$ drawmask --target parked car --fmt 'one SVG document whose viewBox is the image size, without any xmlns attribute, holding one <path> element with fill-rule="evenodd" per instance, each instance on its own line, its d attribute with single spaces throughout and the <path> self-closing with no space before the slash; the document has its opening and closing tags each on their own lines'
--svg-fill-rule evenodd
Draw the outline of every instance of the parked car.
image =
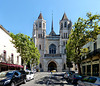
<svg viewBox="0 0 100 86">
<path fill-rule="evenodd" d="M 69 75 L 75 74 L 74 73 L 76 72 L 72 71 L 67 71 L 64 75 L 64 77 L 67 81 L 69 77 Z"/>
<path fill-rule="evenodd" d="M 26 81 L 26 72 L 23 70 L 19 70 L 19 71 L 22 75 L 23 79 L 24 77 Z"/>
<path fill-rule="evenodd" d="M 100 86 L 100 77 L 88 76 L 86 77 L 85 77 L 81 80 L 79 80 L 77 86 Z"/>
<path fill-rule="evenodd" d="M 77 81 L 82 79 L 82 76 L 79 75 L 74 73 L 75 74 L 69 75 L 69 78 L 68 78 L 71 83 L 73 84 L 73 83 L 77 84 Z"/>
<path fill-rule="evenodd" d="M 23 77 L 19 71 L 15 70 L 10 70 L 8 71 L 0 72 L 0 86 L 15 86 L 22 83 L 26 83 L 26 81 L 25 77 Z"/>
<path fill-rule="evenodd" d="M 30 71 L 26 71 L 26 80 L 28 81 L 32 79 L 34 79 L 34 73 Z"/>
</svg>

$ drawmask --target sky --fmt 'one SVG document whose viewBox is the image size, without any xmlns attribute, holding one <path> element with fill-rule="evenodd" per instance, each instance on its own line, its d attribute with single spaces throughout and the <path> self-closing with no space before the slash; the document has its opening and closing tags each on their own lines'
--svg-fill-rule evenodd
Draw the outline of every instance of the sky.
<svg viewBox="0 0 100 86">
<path fill-rule="evenodd" d="M 0 25 L 1 25 L 7 30 L 15 34 L 20 33 L 22 33 L 31 37 L 32 37 L 33 25 L 34 21 L 37 20 L 40 13 L 41 12 L 43 16 L 43 17 L 46 21 L 46 33 L 49 34 L 51 30 L 52 16 L 52 12 L 53 14 L 53 21 L 54 31 L 58 34 L 59 34 L 60 24 L 59 26 L 59 21 L 61 20 L 64 13 L 65 12 L 69 20 L 71 20 L 73 25 L 76 22 L 79 17 L 86 18 L 86 14 L 87 12 L 91 12 L 93 14 L 100 14 L 100 0 L 0 0 Z"/>
</svg>

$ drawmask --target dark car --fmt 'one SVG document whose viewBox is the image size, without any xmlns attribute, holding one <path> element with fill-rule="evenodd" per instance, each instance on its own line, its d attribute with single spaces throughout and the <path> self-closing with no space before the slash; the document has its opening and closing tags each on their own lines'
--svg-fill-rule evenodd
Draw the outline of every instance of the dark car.
<svg viewBox="0 0 100 86">
<path fill-rule="evenodd" d="M 100 86 L 100 77 L 91 76 L 87 76 L 83 78 L 84 79 L 79 80 L 77 86 Z"/>
<path fill-rule="evenodd" d="M 0 72 L 0 86 L 15 86 L 22 83 L 26 83 L 26 77 L 23 76 L 19 71 L 15 70 L 10 70 L 8 71 Z"/>
<path fill-rule="evenodd" d="M 81 76 L 77 74 L 73 74 L 69 76 L 69 80 L 73 85 L 73 83 L 77 84 L 77 81 L 82 79 L 82 76 Z"/>
<path fill-rule="evenodd" d="M 69 76 L 75 73 L 74 71 L 68 71 L 64 74 L 64 77 L 67 81 L 69 77 Z"/>
<path fill-rule="evenodd" d="M 25 71 L 23 70 L 18 70 L 21 74 L 23 78 L 25 78 L 26 81 L 26 75 L 27 75 Z"/>
</svg>

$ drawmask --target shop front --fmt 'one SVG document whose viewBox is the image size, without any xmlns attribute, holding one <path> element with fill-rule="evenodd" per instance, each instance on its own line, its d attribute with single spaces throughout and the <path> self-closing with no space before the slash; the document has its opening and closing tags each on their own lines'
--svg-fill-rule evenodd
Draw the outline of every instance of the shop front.
<svg viewBox="0 0 100 86">
<path fill-rule="evenodd" d="M 82 74 L 84 75 L 95 76 L 99 76 L 100 78 L 100 57 L 98 56 L 93 56 L 95 57 L 84 59 L 86 60 L 83 60 L 81 65 L 82 69 Z"/>
<path fill-rule="evenodd" d="M 14 70 L 18 70 L 23 69 L 23 66 L 22 65 L 12 64 L 1 62 L 0 63 L 0 73 L 1 71 Z"/>
</svg>

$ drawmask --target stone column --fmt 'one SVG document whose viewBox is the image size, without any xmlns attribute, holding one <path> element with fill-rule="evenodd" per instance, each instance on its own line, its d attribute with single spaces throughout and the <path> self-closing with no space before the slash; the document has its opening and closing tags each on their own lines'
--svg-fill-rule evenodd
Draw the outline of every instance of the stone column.
<svg viewBox="0 0 100 86">
<path fill-rule="evenodd" d="M 92 63 L 92 59 L 91 61 L 91 77 L 93 74 L 92 68 L 93 70 Z"/>
</svg>

